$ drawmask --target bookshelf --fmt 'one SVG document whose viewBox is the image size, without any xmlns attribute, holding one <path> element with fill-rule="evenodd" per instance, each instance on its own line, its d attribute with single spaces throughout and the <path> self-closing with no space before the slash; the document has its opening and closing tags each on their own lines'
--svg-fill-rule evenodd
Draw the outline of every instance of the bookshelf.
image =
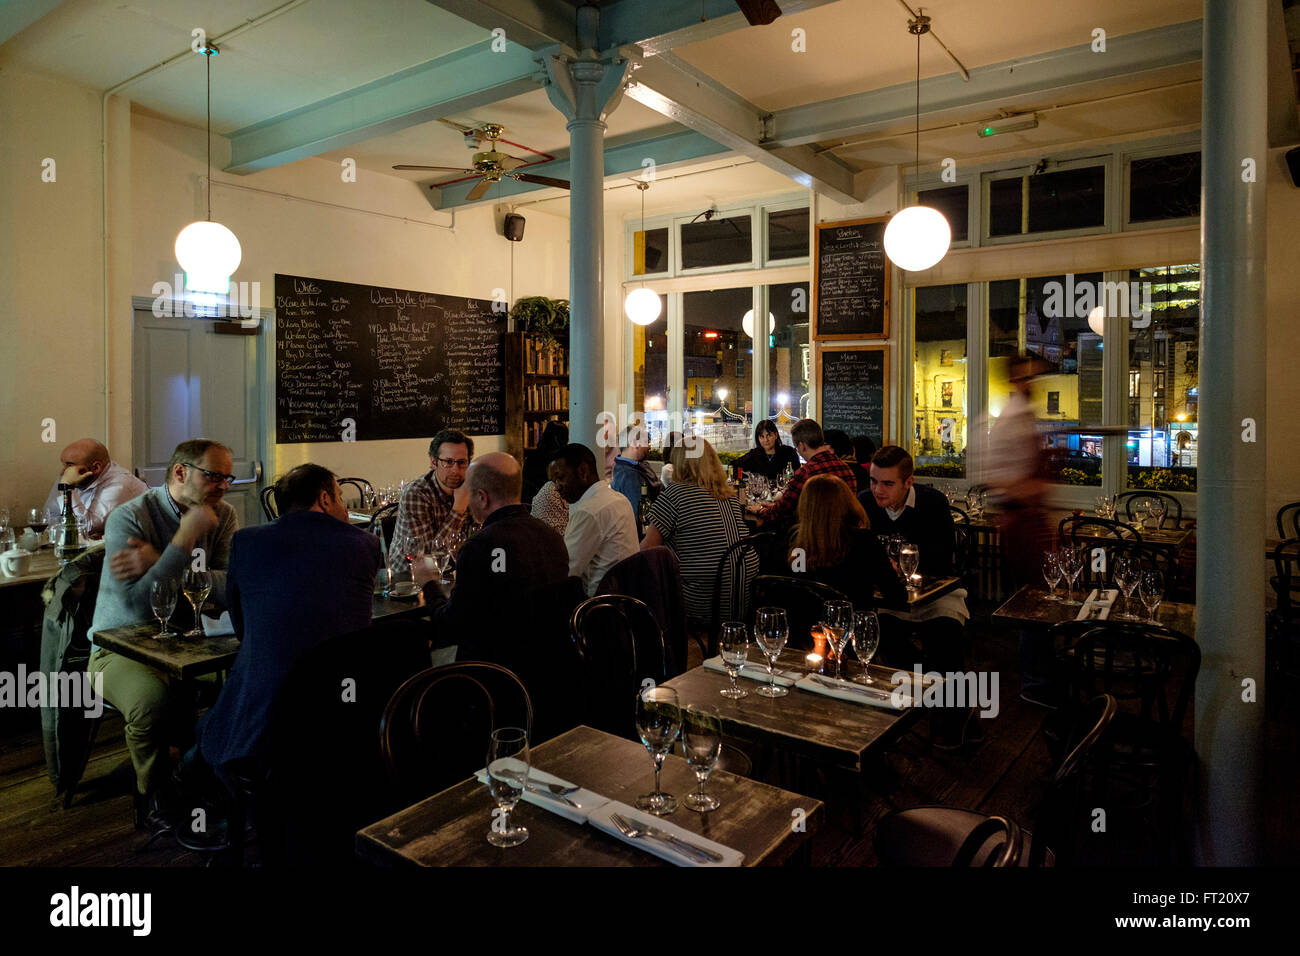
<svg viewBox="0 0 1300 956">
<path fill-rule="evenodd" d="M 506 335 L 506 432 L 508 453 L 522 461 L 524 453 L 535 448 L 545 426 L 550 420 L 568 424 L 569 386 L 568 350 L 562 346 L 544 349 L 538 336 L 522 332 L 513 332 Z"/>
</svg>

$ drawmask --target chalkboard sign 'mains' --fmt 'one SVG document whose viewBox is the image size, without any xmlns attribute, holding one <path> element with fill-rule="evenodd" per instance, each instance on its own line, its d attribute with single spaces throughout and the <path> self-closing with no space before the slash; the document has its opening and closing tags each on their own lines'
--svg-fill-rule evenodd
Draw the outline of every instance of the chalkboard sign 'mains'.
<svg viewBox="0 0 1300 956">
<path fill-rule="evenodd" d="M 883 236 L 887 218 L 818 223 L 816 230 L 814 301 L 814 337 L 820 339 L 854 339 L 887 338 L 890 279 L 890 265 L 883 248 Z"/>
<path fill-rule="evenodd" d="M 284 443 L 341 441 L 347 428 L 359 440 L 429 437 L 442 427 L 455 427 L 475 436 L 504 433 L 504 313 L 492 312 L 492 301 L 276 274 L 276 442 Z"/>
<path fill-rule="evenodd" d="M 817 367 L 817 390 L 820 407 L 820 423 L 824 429 L 841 429 L 851 436 L 866 435 L 879 446 L 888 443 L 888 390 L 889 366 L 888 345 L 832 346 L 819 349 Z"/>
</svg>

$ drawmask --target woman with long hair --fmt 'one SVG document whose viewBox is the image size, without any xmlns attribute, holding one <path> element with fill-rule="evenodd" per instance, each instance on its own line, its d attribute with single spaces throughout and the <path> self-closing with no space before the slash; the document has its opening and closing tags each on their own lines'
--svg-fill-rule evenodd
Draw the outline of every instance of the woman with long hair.
<svg viewBox="0 0 1300 956">
<path fill-rule="evenodd" d="M 764 419 L 757 423 L 754 433 L 754 448 L 734 463 L 746 474 L 751 473 L 760 475 L 770 480 L 774 480 L 788 467 L 797 470 L 800 466 L 799 456 L 793 447 L 782 443 L 778 429 L 771 420 Z"/>
<path fill-rule="evenodd" d="M 906 589 L 875 534 L 870 530 L 868 518 L 862 506 L 844 481 L 833 475 L 818 475 L 809 479 L 801 491 L 797 508 L 798 523 L 794 531 L 789 559 L 791 568 L 844 593 L 859 611 L 876 607 L 877 603 L 906 606 Z M 875 590 L 881 591 L 882 598 L 876 599 Z"/>
<path fill-rule="evenodd" d="M 538 491 L 547 481 L 547 473 L 549 465 L 564 449 L 569 443 L 569 432 L 567 426 L 559 422 L 552 421 L 547 423 L 535 449 L 526 452 L 523 467 L 522 503 L 529 504 Z"/>
<path fill-rule="evenodd" d="M 696 437 L 674 447 L 670 455 L 673 472 L 673 482 L 666 484 L 651 508 L 642 549 L 663 545 L 670 547 L 679 559 L 689 627 L 705 630 L 711 622 L 714 579 L 719 562 L 726 549 L 746 536 L 747 532 L 737 496 L 713 447 L 704 439 Z M 752 551 L 747 551 L 744 565 L 746 582 L 758 572 L 758 558 Z M 724 577 L 724 590 L 733 584 Z M 734 588 L 723 594 L 736 593 Z"/>
</svg>

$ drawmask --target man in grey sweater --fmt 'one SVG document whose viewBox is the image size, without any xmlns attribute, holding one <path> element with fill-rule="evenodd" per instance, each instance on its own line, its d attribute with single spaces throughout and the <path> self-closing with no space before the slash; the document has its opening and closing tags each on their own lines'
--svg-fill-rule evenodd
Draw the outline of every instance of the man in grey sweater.
<svg viewBox="0 0 1300 956">
<path fill-rule="evenodd" d="M 153 584 L 161 580 L 175 581 L 178 591 L 184 571 L 196 560 L 199 548 L 212 581 L 211 600 L 225 604 L 226 578 L 231 538 L 239 525 L 234 507 L 222 501 L 231 480 L 232 456 L 226 447 L 211 440 L 195 439 L 178 444 L 169 463 L 166 483 L 113 510 L 105 526 L 106 557 L 91 631 L 92 653 L 88 667 L 90 674 L 103 673 L 103 696 L 124 715 L 126 740 L 136 774 L 138 792 L 154 817 L 159 787 L 167 780 L 165 753 L 171 727 L 192 728 L 193 714 L 177 713 L 181 701 L 172 680 L 158 670 L 94 645 L 94 634 L 98 630 L 153 621 L 150 597 Z"/>
</svg>

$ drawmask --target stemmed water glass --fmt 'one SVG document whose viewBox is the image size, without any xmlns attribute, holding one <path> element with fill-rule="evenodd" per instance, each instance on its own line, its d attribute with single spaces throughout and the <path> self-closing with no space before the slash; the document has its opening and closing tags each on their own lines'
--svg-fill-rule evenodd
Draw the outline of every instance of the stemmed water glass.
<svg viewBox="0 0 1300 956">
<path fill-rule="evenodd" d="M 870 661 L 878 647 L 880 638 L 880 626 L 876 611 L 854 614 L 851 636 L 852 645 L 855 653 L 863 667 L 862 674 L 852 679 L 856 682 L 866 684 L 875 684 L 869 673 Z"/>
<path fill-rule="evenodd" d="M 1095 498 L 1095 508 L 1097 516 L 1104 519 L 1112 519 L 1114 514 L 1114 501 L 1113 496 L 1103 495 Z"/>
<path fill-rule="evenodd" d="M 972 488 L 966 492 L 965 498 L 969 515 L 973 518 L 979 518 L 982 514 L 984 503 L 984 494 L 980 489 Z"/>
<path fill-rule="evenodd" d="M 1124 595 L 1124 607 L 1121 617 L 1130 620 L 1137 620 L 1136 616 L 1131 613 L 1130 608 L 1131 596 L 1139 581 L 1141 570 L 1136 559 L 1129 555 L 1119 554 L 1114 557 L 1112 565 L 1113 573 L 1113 579 Z"/>
<path fill-rule="evenodd" d="M 899 547 L 898 561 L 900 569 L 903 575 L 905 585 L 908 590 L 914 590 L 917 586 L 913 581 L 913 576 L 916 572 L 919 565 L 919 545 L 906 542 Z"/>
<path fill-rule="evenodd" d="M 702 813 L 717 809 L 721 805 L 719 800 L 705 792 L 707 778 L 716 764 L 721 752 L 721 725 L 717 715 L 712 709 L 688 706 L 682 720 L 681 733 L 684 752 L 688 765 L 695 772 L 698 783 L 698 790 L 686 795 L 682 802 L 687 809 Z"/>
<path fill-rule="evenodd" d="M 193 608 L 194 618 L 194 627 L 183 635 L 186 637 L 202 637 L 204 633 L 200 617 L 201 611 L 210 593 L 212 585 L 209 573 L 204 570 L 197 570 L 191 567 L 186 570 L 183 577 L 182 588 L 187 599 Z"/>
<path fill-rule="evenodd" d="M 167 628 L 167 623 L 174 611 L 178 596 L 177 585 L 173 579 L 159 579 L 152 583 L 150 593 L 151 610 L 160 623 L 160 632 L 154 636 L 156 640 L 168 637 L 170 633 Z"/>
<path fill-rule="evenodd" d="M 787 689 L 776 684 L 775 677 L 775 664 L 788 639 L 789 627 L 786 613 L 782 608 L 767 607 L 756 609 L 755 637 L 768 662 L 770 684 L 759 687 L 756 691 L 758 695 L 771 698 L 778 698 L 788 695 Z"/>
<path fill-rule="evenodd" d="M 493 821 L 486 840 L 494 846 L 503 847 L 517 846 L 528 839 L 529 831 L 523 826 L 510 826 L 509 817 L 526 788 L 530 767 L 530 755 L 526 730 L 514 726 L 492 730 L 489 748 L 487 770 L 490 791 L 498 806 L 493 812 Z"/>
<path fill-rule="evenodd" d="M 10 525 L 10 513 L 8 508 L 0 507 L 0 534 L 8 530 Z"/>
<path fill-rule="evenodd" d="M 1162 572 L 1155 570 L 1142 571 L 1139 581 L 1139 593 L 1143 604 L 1147 609 L 1150 616 L 1150 623 L 1159 623 L 1156 614 L 1164 594 L 1164 578 Z"/>
<path fill-rule="evenodd" d="M 719 652 L 731 681 L 731 686 L 720 691 L 722 696 L 735 700 L 747 697 L 749 693 L 737 686 L 737 679 L 748 660 L 749 640 L 748 628 L 741 622 L 726 622 L 722 625 L 719 640 Z"/>
<path fill-rule="evenodd" d="M 1085 562 L 1083 549 L 1067 546 L 1061 549 L 1059 553 L 1059 559 L 1067 585 L 1067 597 L 1062 603 L 1067 606 L 1080 606 L 1082 602 L 1074 599 L 1073 594 L 1073 588 L 1083 568 Z"/>
<path fill-rule="evenodd" d="M 842 679 L 843 665 L 843 652 L 853 625 L 853 607 L 851 603 L 843 601 L 828 601 L 824 603 L 821 624 L 829 639 L 836 656 L 836 679 Z"/>
<path fill-rule="evenodd" d="M 1149 500 L 1143 499 L 1134 503 L 1133 508 L 1135 519 L 1134 525 L 1137 529 L 1141 530 L 1145 529 L 1146 521 L 1150 505 Z"/>
<path fill-rule="evenodd" d="M 1049 587 L 1049 596 L 1047 600 L 1053 602 L 1060 602 L 1055 593 L 1055 588 L 1060 581 L 1063 573 L 1058 552 L 1046 551 L 1043 555 L 1042 570 L 1043 576 Z"/>
<path fill-rule="evenodd" d="M 655 774 L 654 792 L 637 798 L 636 806 L 659 817 L 673 813 L 677 806 L 677 798 L 661 791 L 660 776 L 663 762 L 678 735 L 682 722 L 682 717 L 677 692 L 671 688 L 651 685 L 638 690 L 636 713 L 636 726 L 641 739 L 653 758 Z"/>
<path fill-rule="evenodd" d="M 1155 529 L 1160 529 L 1167 509 L 1166 503 L 1162 498 L 1154 497 L 1148 500 L 1148 512 L 1151 517 L 1155 519 Z"/>
</svg>

